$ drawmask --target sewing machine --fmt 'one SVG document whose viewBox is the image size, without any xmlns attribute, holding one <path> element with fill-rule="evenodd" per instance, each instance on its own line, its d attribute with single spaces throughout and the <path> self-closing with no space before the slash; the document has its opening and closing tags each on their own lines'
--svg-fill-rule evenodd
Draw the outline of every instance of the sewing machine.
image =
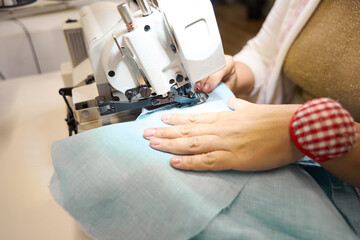
<svg viewBox="0 0 360 240">
<path fill-rule="evenodd" d="M 69 127 L 69 134 L 113 123 L 134 120 L 140 113 L 142 108 L 154 109 L 163 106 L 180 106 L 196 104 L 204 102 L 208 96 L 194 88 L 194 83 L 225 67 L 225 60 L 220 36 L 212 6 L 210 0 L 159 0 L 157 5 L 147 0 L 137 0 L 138 10 L 136 4 L 129 1 L 118 4 L 113 2 L 100 2 L 84 7 L 80 10 L 80 21 L 68 20 L 64 27 L 64 33 L 72 62 L 61 67 L 65 88 L 60 89 L 59 93 L 63 96 L 68 108 L 67 120 Z"/>
</svg>

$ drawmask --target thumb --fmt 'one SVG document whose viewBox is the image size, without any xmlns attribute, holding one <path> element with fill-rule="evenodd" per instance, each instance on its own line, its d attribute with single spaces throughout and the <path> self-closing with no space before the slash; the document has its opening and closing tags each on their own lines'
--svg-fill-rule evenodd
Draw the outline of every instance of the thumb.
<svg viewBox="0 0 360 240">
<path fill-rule="evenodd" d="M 236 98 L 232 96 L 233 97 L 229 97 L 228 102 L 228 106 L 233 110 L 239 110 L 251 103 L 244 100 L 237 98 Z"/>
</svg>

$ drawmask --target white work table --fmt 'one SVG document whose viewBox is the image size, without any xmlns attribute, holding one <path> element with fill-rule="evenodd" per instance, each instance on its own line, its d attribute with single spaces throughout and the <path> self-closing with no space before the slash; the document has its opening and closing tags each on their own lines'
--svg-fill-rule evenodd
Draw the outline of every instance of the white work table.
<svg viewBox="0 0 360 240">
<path fill-rule="evenodd" d="M 0 166 L 0 239 L 18 240 L 22 239 L 37 240 L 81 240 L 90 239 L 81 230 L 73 219 L 53 200 L 48 187 L 53 171 L 51 160 L 51 142 L 67 137 L 68 131 L 64 120 L 66 113 L 66 108 L 62 98 L 57 92 L 62 86 L 62 80 L 59 72 L 50 73 L 0 81 Z"/>
</svg>

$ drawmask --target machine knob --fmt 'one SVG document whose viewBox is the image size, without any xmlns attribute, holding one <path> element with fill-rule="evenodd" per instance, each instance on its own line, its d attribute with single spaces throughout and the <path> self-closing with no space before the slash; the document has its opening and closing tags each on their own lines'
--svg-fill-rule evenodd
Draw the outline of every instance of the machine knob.
<svg viewBox="0 0 360 240">
<path fill-rule="evenodd" d="M 128 4 L 125 2 L 118 5 L 117 8 L 126 26 L 129 32 L 133 31 L 135 28 L 135 22 L 131 11 Z"/>
<path fill-rule="evenodd" d="M 144 16 L 147 16 L 151 14 L 152 12 L 151 8 L 149 4 L 148 0 L 137 0 L 137 2 L 142 12 L 143 17 Z"/>
</svg>

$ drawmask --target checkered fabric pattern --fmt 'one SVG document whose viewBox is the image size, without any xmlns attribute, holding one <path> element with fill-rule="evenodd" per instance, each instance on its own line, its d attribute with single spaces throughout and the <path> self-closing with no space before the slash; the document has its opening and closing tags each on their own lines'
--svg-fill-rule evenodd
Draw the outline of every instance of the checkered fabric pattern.
<svg viewBox="0 0 360 240">
<path fill-rule="evenodd" d="M 309 101 L 304 104 L 296 111 L 291 120 L 290 125 L 290 133 L 292 140 L 299 150 L 309 157 L 318 162 L 322 162 L 342 156 L 350 151 L 355 145 L 357 138 L 357 133 L 354 120 L 348 112 L 337 102 L 328 98 L 322 98 Z"/>
</svg>

